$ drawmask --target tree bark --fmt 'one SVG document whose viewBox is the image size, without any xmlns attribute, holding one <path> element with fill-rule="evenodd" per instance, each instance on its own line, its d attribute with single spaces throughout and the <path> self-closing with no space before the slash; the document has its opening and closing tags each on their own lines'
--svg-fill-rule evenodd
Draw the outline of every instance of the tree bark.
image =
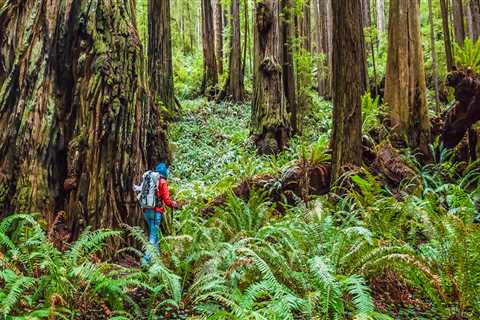
<svg viewBox="0 0 480 320">
<path fill-rule="evenodd" d="M 231 27 L 230 42 L 229 65 L 228 76 L 224 90 L 226 96 L 230 101 L 241 102 L 244 98 L 244 84 L 243 86 L 244 77 L 242 68 L 241 49 L 240 11 L 240 0 L 231 0 Z"/>
<path fill-rule="evenodd" d="M 255 12 L 254 45 L 255 49 L 254 62 L 255 69 L 254 98 L 252 104 L 252 134 L 258 150 L 259 154 L 269 154 L 276 153 L 284 149 L 287 144 L 291 130 L 289 124 L 284 91 L 282 73 L 282 45 L 280 39 L 280 3 L 276 0 L 264 0 L 255 3 Z"/>
<path fill-rule="evenodd" d="M 331 89 L 332 53 L 332 15 L 331 0 L 317 0 L 316 12 L 318 36 L 319 51 L 322 55 L 323 59 L 319 60 L 318 73 L 318 90 L 320 95 L 326 98 L 331 98 L 332 94 Z"/>
<path fill-rule="evenodd" d="M 454 65 L 452 49 L 451 37 L 450 32 L 449 19 L 448 8 L 448 4 L 447 0 L 440 0 L 441 13 L 442 17 L 443 34 L 445 50 L 447 63 L 447 67 L 448 71 L 452 70 Z"/>
<path fill-rule="evenodd" d="M 287 108 L 287 112 L 290 116 L 290 124 L 292 129 L 292 133 L 294 134 L 298 133 L 299 127 L 299 122 L 298 105 L 296 88 L 297 86 L 297 82 L 295 70 L 294 55 L 294 43 L 293 43 L 295 35 L 294 16 L 294 0 L 282 0 L 282 33 L 283 55 L 283 77 Z"/>
<path fill-rule="evenodd" d="M 302 46 L 307 52 L 311 52 L 312 43 L 311 30 L 311 0 L 305 0 L 303 6 L 303 15 L 300 27 L 300 34 L 302 38 Z"/>
<path fill-rule="evenodd" d="M 149 5 L 148 24 L 149 28 L 148 45 L 148 64 L 150 87 L 153 93 L 165 106 L 171 112 L 176 113 L 179 111 L 176 107 L 175 101 L 173 75 L 171 38 L 170 15 L 170 0 L 149 0 Z"/>
<path fill-rule="evenodd" d="M 211 98 L 216 94 L 216 87 L 218 83 L 218 73 L 215 49 L 213 26 L 213 16 L 211 0 L 201 0 L 202 31 L 203 52 L 204 60 L 204 71 L 202 87 L 202 92 Z"/>
<path fill-rule="evenodd" d="M 140 176 L 147 166 L 167 157 L 166 139 L 159 116 L 149 99 L 146 84 L 142 46 L 136 29 L 135 8 L 132 1 L 124 0 L 98 1 L 44 0 L 15 0 L 8 2 L 0 15 L 0 66 L 0 155 L 0 212 L 40 212 L 48 216 L 60 211 L 66 211 L 65 219 L 74 237 L 84 226 L 103 227 L 118 227 L 120 223 L 138 224 L 142 218 L 131 190 L 134 177 Z"/>
<path fill-rule="evenodd" d="M 473 41 L 477 41 L 479 37 L 480 31 L 480 0 L 470 0 L 469 4 L 472 17 L 472 37 Z"/>
<path fill-rule="evenodd" d="M 215 52 L 217 60 L 218 71 L 220 75 L 224 73 L 223 60 L 224 55 L 223 50 L 224 42 L 223 44 L 224 23 L 223 18 L 224 20 L 222 5 L 221 0 L 215 0 L 215 11 L 214 9 L 215 25 L 214 23 L 215 29 L 214 31 L 215 35 Z"/>
<path fill-rule="evenodd" d="M 464 14 L 464 13 L 462 0 L 452 0 L 453 17 L 455 41 L 461 46 L 463 46 L 465 38 Z"/>
<path fill-rule="evenodd" d="M 435 90 L 435 105 L 437 114 L 440 110 L 439 99 L 439 84 L 437 66 L 437 56 L 435 42 L 435 33 L 434 26 L 433 11 L 432 0 L 428 0 L 429 15 L 430 33 L 431 50 L 432 60 L 432 68 Z"/>
<path fill-rule="evenodd" d="M 381 33 L 385 33 L 386 29 L 385 16 L 385 5 L 384 0 L 376 0 L 376 12 L 377 24 L 377 28 Z"/>
<path fill-rule="evenodd" d="M 362 18 L 362 22 L 363 28 L 365 28 L 370 27 L 371 23 L 370 14 L 370 0 L 361 0 L 361 6 Z"/>
<path fill-rule="evenodd" d="M 362 27 L 361 6 L 361 0 L 336 0 L 332 2 L 333 16 L 333 92 L 334 108 L 333 112 L 332 159 L 332 181 L 336 182 L 348 166 L 360 166 L 362 158 L 362 143 L 361 139 L 362 129 L 361 97 L 366 90 L 365 52 L 364 36 Z"/>
<path fill-rule="evenodd" d="M 428 145 L 430 141 L 430 128 L 426 98 L 426 83 L 424 71 L 423 53 L 421 45 L 419 10 L 418 0 L 392 0 L 390 4 L 389 43 L 385 89 L 385 102 L 390 108 L 390 117 L 391 125 L 399 140 L 403 140 L 411 147 L 419 149 L 425 155 L 429 154 Z"/>
</svg>

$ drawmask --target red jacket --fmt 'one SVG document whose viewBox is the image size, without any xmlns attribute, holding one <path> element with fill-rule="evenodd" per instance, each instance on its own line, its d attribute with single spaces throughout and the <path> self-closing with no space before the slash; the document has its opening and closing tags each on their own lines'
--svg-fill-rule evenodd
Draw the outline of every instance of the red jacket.
<svg viewBox="0 0 480 320">
<path fill-rule="evenodd" d="M 173 208 L 176 206 L 175 202 L 170 199 L 170 198 L 167 181 L 163 178 L 160 178 L 157 188 L 157 198 L 159 201 L 158 203 L 159 205 L 163 203 L 165 205 L 171 208 Z M 155 211 L 163 214 L 164 212 L 164 208 L 162 207 L 157 207 L 156 206 Z"/>
</svg>

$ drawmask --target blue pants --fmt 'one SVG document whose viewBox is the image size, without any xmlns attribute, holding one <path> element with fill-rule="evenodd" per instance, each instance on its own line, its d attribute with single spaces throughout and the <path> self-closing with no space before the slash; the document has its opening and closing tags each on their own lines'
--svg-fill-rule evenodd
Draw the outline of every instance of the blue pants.
<svg viewBox="0 0 480 320">
<path fill-rule="evenodd" d="M 161 213 L 155 211 L 151 209 L 144 211 L 144 217 L 147 223 L 148 227 L 149 237 L 149 241 L 156 249 L 157 253 L 159 253 L 159 246 L 158 242 L 159 236 L 159 228 L 161 220 Z M 151 260 L 152 253 L 147 250 L 147 251 L 143 259 L 144 262 L 147 263 Z"/>
</svg>

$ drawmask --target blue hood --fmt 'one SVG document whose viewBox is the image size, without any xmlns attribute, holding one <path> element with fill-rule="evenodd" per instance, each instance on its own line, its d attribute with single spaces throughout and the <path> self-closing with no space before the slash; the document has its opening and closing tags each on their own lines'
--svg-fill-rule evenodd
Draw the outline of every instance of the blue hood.
<svg viewBox="0 0 480 320">
<path fill-rule="evenodd" d="M 163 162 L 160 163 L 156 165 L 158 166 L 155 167 L 155 171 L 159 173 L 160 175 L 166 179 L 168 178 L 168 170 L 167 165 Z"/>
</svg>

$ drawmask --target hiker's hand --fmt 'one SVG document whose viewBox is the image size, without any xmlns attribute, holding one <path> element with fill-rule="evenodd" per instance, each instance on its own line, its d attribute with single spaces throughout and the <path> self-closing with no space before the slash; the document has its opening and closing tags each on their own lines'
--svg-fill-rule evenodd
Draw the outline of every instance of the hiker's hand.
<svg viewBox="0 0 480 320">
<path fill-rule="evenodd" d="M 180 201 L 182 200 L 178 201 L 175 201 L 174 204 L 174 209 L 182 209 L 182 208 L 184 205 L 184 201 Z"/>
</svg>

